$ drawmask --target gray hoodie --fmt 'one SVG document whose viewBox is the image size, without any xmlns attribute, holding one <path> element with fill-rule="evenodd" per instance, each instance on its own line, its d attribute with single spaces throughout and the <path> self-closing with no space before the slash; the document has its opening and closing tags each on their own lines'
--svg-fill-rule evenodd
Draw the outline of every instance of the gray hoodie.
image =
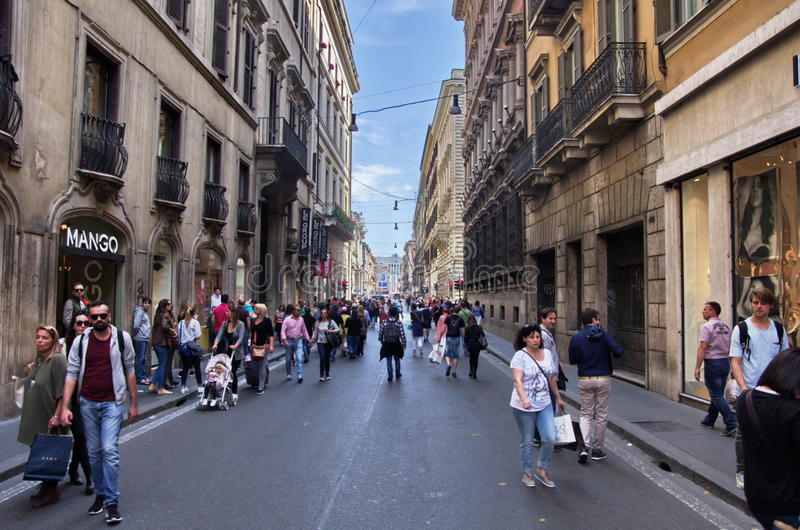
<svg viewBox="0 0 800 530">
<path fill-rule="evenodd" d="M 112 372 L 112 379 L 116 403 L 120 405 L 125 402 L 127 390 L 126 374 L 134 372 L 134 360 L 135 356 L 130 336 L 127 332 L 123 332 L 123 340 L 124 344 L 121 348 L 118 343 L 117 330 L 114 326 L 109 326 L 111 335 L 109 350 Z M 89 335 L 93 329 L 88 329 L 80 336 L 76 337 L 69 352 L 67 361 L 67 374 L 66 378 L 77 381 L 76 393 L 80 394 L 85 368 L 86 356 L 89 340 Z"/>
<path fill-rule="evenodd" d="M 148 313 L 141 305 L 137 305 L 134 310 L 132 327 L 131 332 L 132 339 L 136 341 L 148 341 L 150 337 L 151 327 Z"/>
</svg>

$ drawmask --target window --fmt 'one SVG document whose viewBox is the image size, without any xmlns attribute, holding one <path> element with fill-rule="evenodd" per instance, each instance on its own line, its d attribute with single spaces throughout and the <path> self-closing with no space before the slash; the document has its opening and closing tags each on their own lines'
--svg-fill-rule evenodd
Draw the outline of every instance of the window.
<svg viewBox="0 0 800 530">
<path fill-rule="evenodd" d="M 11 55 L 12 27 L 13 22 L 12 13 L 12 0 L 0 0 L 0 56 Z"/>
<path fill-rule="evenodd" d="M 575 34 L 572 41 L 567 45 L 564 51 L 558 58 L 559 82 L 559 100 L 569 96 L 571 88 L 580 76 L 582 72 L 582 32 L 579 28 Z"/>
<path fill-rule="evenodd" d="M 542 121 L 549 111 L 549 92 L 548 87 L 549 79 L 547 75 L 544 75 L 535 86 L 533 94 L 531 96 L 531 118 L 534 129 L 540 125 Z"/>
<path fill-rule="evenodd" d="M 250 194 L 250 167 L 245 161 L 240 161 L 239 166 L 239 200 L 243 202 L 249 202 Z"/>
<path fill-rule="evenodd" d="M 162 101 L 159 118 L 159 141 L 158 150 L 159 156 L 176 159 L 180 158 L 180 113 L 171 106 Z"/>
<path fill-rule="evenodd" d="M 536 255 L 536 265 L 538 269 L 537 284 L 537 302 L 536 315 L 545 307 L 555 307 L 555 294 L 556 276 L 555 253 L 554 249 Z"/>
<path fill-rule="evenodd" d="M 684 24 L 709 3 L 709 0 L 654 0 L 655 8 L 656 32 L 658 41 L 662 40 L 671 32 Z"/>
<path fill-rule="evenodd" d="M 601 52 L 612 42 L 630 42 L 634 41 L 634 0 L 598 0 L 598 51 Z"/>
<path fill-rule="evenodd" d="M 518 323 L 520 322 L 520 314 L 519 307 L 517 306 L 513 306 L 513 322 Z"/>
<path fill-rule="evenodd" d="M 495 307 L 492 303 L 492 305 L 490 305 L 490 317 L 493 318 L 494 318 L 495 314 Z"/>
<path fill-rule="evenodd" d="M 505 310 L 505 306 L 501 305 L 500 308 L 500 320 L 505 320 L 506 318 Z"/>
<path fill-rule="evenodd" d="M 229 26 L 229 7 L 228 0 L 214 0 L 213 20 L 214 20 L 212 43 L 212 66 L 220 75 L 225 76 L 227 72 L 228 36 Z"/>
<path fill-rule="evenodd" d="M 307 51 L 309 48 L 309 21 L 310 15 L 308 6 L 304 0 L 303 2 L 303 12 L 301 30 L 301 34 L 303 46 Z"/>
<path fill-rule="evenodd" d="M 206 163 L 206 182 L 220 184 L 221 182 L 221 145 L 215 140 L 209 137 L 207 140 Z"/>
<path fill-rule="evenodd" d="M 83 111 L 88 114 L 99 117 L 113 120 L 117 118 L 118 66 L 112 61 L 107 58 L 92 45 L 88 44 L 86 52 L 84 78 Z"/>
<path fill-rule="evenodd" d="M 166 5 L 166 12 L 168 17 L 176 24 L 177 28 L 186 31 L 188 30 L 187 18 L 189 0 L 167 0 Z"/>
<path fill-rule="evenodd" d="M 566 278 L 567 292 L 566 323 L 570 329 L 581 329 L 582 325 L 580 315 L 583 305 L 582 296 L 583 280 L 582 247 L 580 239 L 577 241 L 566 244 Z"/>
<path fill-rule="evenodd" d="M 255 99 L 254 97 L 256 85 L 256 60 L 257 54 L 255 37 L 248 31 L 244 31 L 244 73 L 242 99 L 245 104 L 253 110 L 255 107 Z"/>
<path fill-rule="evenodd" d="M 292 19 L 296 27 L 298 27 L 300 22 L 301 14 L 301 0 L 293 0 Z"/>
<path fill-rule="evenodd" d="M 268 105 L 268 117 L 274 120 L 279 117 L 279 82 L 277 74 L 274 69 L 270 68 L 269 70 Z"/>
</svg>

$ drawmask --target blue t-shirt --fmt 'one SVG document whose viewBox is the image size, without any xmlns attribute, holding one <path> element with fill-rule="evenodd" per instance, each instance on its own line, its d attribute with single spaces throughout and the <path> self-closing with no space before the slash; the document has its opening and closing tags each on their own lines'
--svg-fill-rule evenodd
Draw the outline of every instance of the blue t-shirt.
<svg viewBox="0 0 800 530">
<path fill-rule="evenodd" d="M 741 363 L 743 375 L 747 388 L 755 388 L 759 378 L 773 358 L 781 351 L 789 348 L 787 335 L 784 331 L 783 340 L 779 344 L 778 332 L 774 323 L 770 318 L 770 327 L 765 330 L 760 330 L 753 325 L 750 318 L 744 320 L 747 326 L 750 343 L 750 352 L 743 355 L 738 325 L 733 327 L 729 356 L 742 358 Z"/>
</svg>

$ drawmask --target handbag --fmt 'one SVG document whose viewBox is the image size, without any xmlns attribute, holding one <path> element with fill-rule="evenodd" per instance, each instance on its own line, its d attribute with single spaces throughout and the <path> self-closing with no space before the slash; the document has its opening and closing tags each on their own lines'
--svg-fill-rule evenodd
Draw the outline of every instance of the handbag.
<svg viewBox="0 0 800 530">
<path fill-rule="evenodd" d="M 32 481 L 47 480 L 59 481 L 64 479 L 66 474 L 71 455 L 73 440 L 72 436 L 54 435 L 41 433 L 36 434 L 33 441 L 25 468 L 23 479 Z"/>
<path fill-rule="evenodd" d="M 14 383 L 14 401 L 16 406 L 22 410 L 24 402 L 25 386 L 26 377 L 21 378 L 16 376 L 12 376 L 12 380 Z"/>
<path fill-rule="evenodd" d="M 554 445 L 568 445 L 576 442 L 576 437 L 570 415 L 566 413 L 555 415 L 554 420 L 555 436 Z"/>
<path fill-rule="evenodd" d="M 440 364 L 442 359 L 443 355 L 442 349 L 439 343 L 435 343 L 428 357 L 430 362 Z"/>
<path fill-rule="evenodd" d="M 558 368 L 559 370 L 557 378 L 557 388 L 561 391 L 566 391 L 566 384 L 568 380 L 559 362 Z"/>
<path fill-rule="evenodd" d="M 198 344 L 193 340 L 191 340 L 181 344 L 177 349 L 180 356 L 189 358 L 190 357 L 200 356 L 202 354 L 202 350 Z M 178 327 L 178 342 L 181 343 L 182 341 L 182 333 L 185 327 L 182 320 Z"/>
<path fill-rule="evenodd" d="M 740 388 L 738 384 L 734 378 L 729 378 L 725 385 L 724 392 L 724 397 L 727 402 L 731 405 L 735 404 L 741 392 Z"/>
<path fill-rule="evenodd" d="M 252 357 L 258 359 L 262 359 L 266 357 L 267 345 L 259 345 L 251 344 L 251 353 Z M 253 338 L 253 342 L 255 342 L 258 336 L 254 333 Z"/>
<path fill-rule="evenodd" d="M 478 339 L 478 343 L 480 347 L 481 350 L 486 350 L 488 347 L 488 342 L 485 335 L 482 329 Z"/>
<path fill-rule="evenodd" d="M 329 345 L 334 349 L 338 348 L 341 344 L 341 335 L 338 331 L 334 333 L 326 333 L 326 338 Z M 329 321 L 328 329 L 331 330 L 331 324 Z"/>
</svg>

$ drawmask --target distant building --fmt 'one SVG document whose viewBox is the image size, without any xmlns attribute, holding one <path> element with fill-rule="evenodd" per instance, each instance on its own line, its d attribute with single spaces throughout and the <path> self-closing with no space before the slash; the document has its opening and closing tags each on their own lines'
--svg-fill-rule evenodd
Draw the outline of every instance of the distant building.
<svg viewBox="0 0 800 530">
<path fill-rule="evenodd" d="M 396 254 L 392 256 L 376 257 L 375 264 L 376 292 L 380 294 L 385 294 L 392 295 L 400 292 L 400 282 L 402 262 L 403 259 Z"/>
</svg>

